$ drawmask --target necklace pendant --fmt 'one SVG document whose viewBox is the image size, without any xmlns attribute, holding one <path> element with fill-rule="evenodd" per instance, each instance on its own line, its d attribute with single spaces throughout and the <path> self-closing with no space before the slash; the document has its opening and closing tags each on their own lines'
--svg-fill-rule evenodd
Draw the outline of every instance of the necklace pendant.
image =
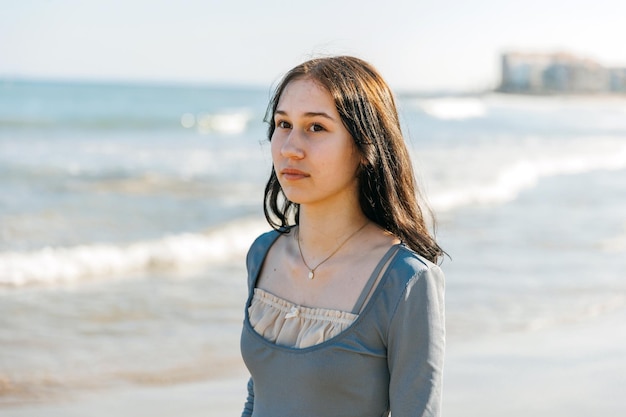
<svg viewBox="0 0 626 417">
<path fill-rule="evenodd" d="M 313 280 L 314 276 L 314 271 L 312 270 L 310 270 L 308 274 L 308 278 L 311 280 Z"/>
</svg>

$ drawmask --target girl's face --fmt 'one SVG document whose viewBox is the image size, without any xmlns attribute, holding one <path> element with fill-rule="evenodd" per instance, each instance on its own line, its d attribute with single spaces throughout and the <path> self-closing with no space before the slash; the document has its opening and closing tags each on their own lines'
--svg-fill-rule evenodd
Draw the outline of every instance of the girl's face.
<svg viewBox="0 0 626 417">
<path fill-rule="evenodd" d="M 311 79 L 302 78 L 289 82 L 279 99 L 274 118 L 275 129 L 271 139 L 271 150 L 274 167 L 279 182 L 287 198 L 292 202 L 303 205 L 315 205 L 339 201 L 346 198 L 356 199 L 358 194 L 358 183 L 356 174 L 360 161 L 360 156 L 352 138 L 342 122 L 333 100 L 327 90 Z"/>
</svg>

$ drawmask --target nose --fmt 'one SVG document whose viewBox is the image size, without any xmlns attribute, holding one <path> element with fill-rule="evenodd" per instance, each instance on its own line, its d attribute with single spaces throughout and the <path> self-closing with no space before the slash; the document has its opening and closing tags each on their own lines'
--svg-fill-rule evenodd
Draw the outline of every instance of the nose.
<svg viewBox="0 0 626 417">
<path fill-rule="evenodd" d="M 286 158 L 298 159 L 302 159 L 304 156 L 304 151 L 302 147 L 302 139 L 299 135 L 297 129 L 291 129 L 286 137 L 285 137 L 280 150 L 282 156 Z"/>
</svg>

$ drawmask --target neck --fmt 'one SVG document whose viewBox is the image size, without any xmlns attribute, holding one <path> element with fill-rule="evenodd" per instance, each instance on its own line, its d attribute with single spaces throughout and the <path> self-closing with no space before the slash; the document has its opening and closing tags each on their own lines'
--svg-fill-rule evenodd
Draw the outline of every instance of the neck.
<svg viewBox="0 0 626 417">
<path fill-rule="evenodd" d="M 301 243 L 311 258 L 318 258 L 332 251 L 348 237 L 369 221 L 360 210 L 344 210 L 332 211 L 326 210 L 321 212 L 308 207 L 301 207 L 298 232 Z"/>
</svg>

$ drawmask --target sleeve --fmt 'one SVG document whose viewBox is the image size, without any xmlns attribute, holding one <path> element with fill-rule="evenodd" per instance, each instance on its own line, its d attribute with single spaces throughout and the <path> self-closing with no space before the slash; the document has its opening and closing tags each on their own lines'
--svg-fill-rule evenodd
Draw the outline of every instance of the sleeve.
<svg viewBox="0 0 626 417">
<path fill-rule="evenodd" d="M 248 395 L 246 402 L 244 406 L 244 409 L 242 413 L 242 417 L 251 417 L 253 412 L 254 400 L 254 386 L 252 378 L 250 378 L 247 385 Z"/>
<path fill-rule="evenodd" d="M 392 316 L 388 336 L 388 363 L 390 374 L 389 397 L 392 417 L 407 417 L 411 416 L 430 417 L 440 416 L 443 364 L 445 345 L 444 290 L 444 274 L 438 266 L 433 265 L 429 268 L 417 271 L 415 276 L 408 282 Z"/>
</svg>

